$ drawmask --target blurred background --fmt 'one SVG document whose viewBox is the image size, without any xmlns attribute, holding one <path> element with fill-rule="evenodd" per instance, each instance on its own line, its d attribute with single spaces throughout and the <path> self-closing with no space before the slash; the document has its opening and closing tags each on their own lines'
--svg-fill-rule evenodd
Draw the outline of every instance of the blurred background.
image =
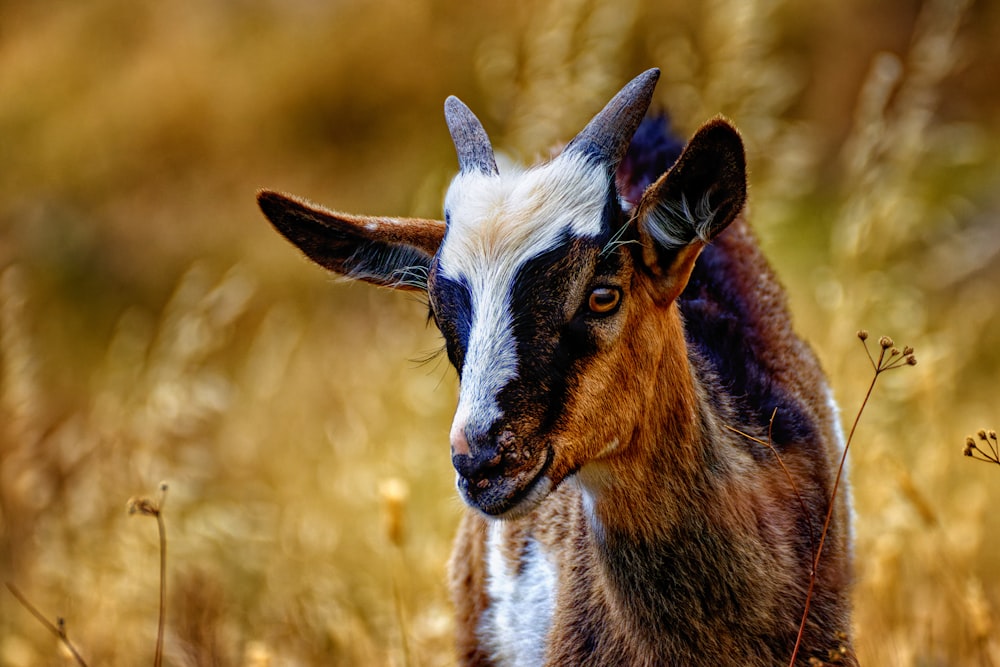
<svg viewBox="0 0 1000 667">
<path fill-rule="evenodd" d="M 789 292 L 797 323 L 829 371 L 849 428 L 872 375 L 855 331 L 862 328 L 914 347 L 920 364 L 883 375 L 852 444 L 850 471 L 856 510 L 856 644 L 865 665 L 1000 665 L 999 469 L 961 456 L 966 435 L 999 426 L 1000 271 L 1000 3 L 944 0 L 709 0 L 547 0 L 543 1 L 359 0 L 0 1 L 0 579 L 12 583 L 51 621 L 62 616 L 70 639 L 90 665 L 135 665 L 152 661 L 158 613 L 159 559 L 156 521 L 125 512 L 130 497 L 146 497 L 161 509 L 168 540 L 166 665 L 450 665 L 452 621 L 443 578 L 459 507 L 445 443 L 457 385 L 419 299 L 329 279 L 271 230 L 254 205 L 260 186 L 292 192 L 344 211 L 436 217 L 456 163 L 441 111 L 445 96 L 456 93 L 480 115 L 497 148 L 513 161 L 532 162 L 569 138 L 632 76 L 653 65 L 664 71 L 655 99 L 685 136 L 720 112 L 740 126 L 749 152 L 752 222 Z M 0 666 L 70 665 L 69 653 L 7 590 L 0 590 Z"/>
</svg>

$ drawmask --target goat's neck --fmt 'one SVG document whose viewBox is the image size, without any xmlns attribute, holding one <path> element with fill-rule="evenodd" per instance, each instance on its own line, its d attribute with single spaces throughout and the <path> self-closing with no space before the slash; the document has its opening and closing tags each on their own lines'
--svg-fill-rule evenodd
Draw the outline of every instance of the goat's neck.
<svg viewBox="0 0 1000 667">
<path fill-rule="evenodd" d="M 667 332 L 671 343 L 653 351 L 656 355 L 646 382 L 641 383 L 641 396 L 632 396 L 639 404 L 633 424 L 626 428 L 630 433 L 611 455 L 591 462 L 581 470 L 578 476 L 590 514 L 589 520 L 602 532 L 608 531 L 641 539 L 654 539 L 670 532 L 671 528 L 693 504 L 705 500 L 704 495 L 713 486 L 707 466 L 715 468 L 720 464 L 713 446 L 715 420 L 689 362 L 679 315 L 673 308 L 660 324 Z"/>
<path fill-rule="evenodd" d="M 747 498 L 734 472 L 739 464 L 689 360 L 684 344 L 665 346 L 641 416 L 627 445 L 617 449 L 612 457 L 590 463 L 578 473 L 593 545 L 607 581 L 641 618 L 646 607 L 650 615 L 640 622 L 665 622 L 662 597 L 704 599 L 753 585 L 745 576 L 736 581 L 731 569 L 734 550 L 747 555 L 759 548 L 747 527 Z M 670 324 L 675 341 L 684 341 L 679 317 L 672 317 Z M 683 603 L 672 607 L 692 612 Z"/>
</svg>

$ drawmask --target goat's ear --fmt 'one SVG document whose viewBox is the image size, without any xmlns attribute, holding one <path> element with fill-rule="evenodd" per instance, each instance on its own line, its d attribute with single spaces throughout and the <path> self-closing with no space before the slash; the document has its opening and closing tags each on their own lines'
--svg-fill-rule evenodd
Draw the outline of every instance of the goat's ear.
<svg viewBox="0 0 1000 667">
<path fill-rule="evenodd" d="M 276 229 L 316 263 L 343 276 L 397 289 L 426 290 L 430 261 L 444 237 L 445 225 L 442 221 L 409 218 L 371 217 L 332 212 L 299 199 L 270 191 L 260 191 L 256 199 L 262 211 Z"/>
<path fill-rule="evenodd" d="M 665 302 L 674 300 L 684 289 L 701 249 L 726 228 L 742 210 L 746 199 L 746 171 L 743 145 L 737 130 L 725 120 L 718 118 L 703 125 L 690 141 L 673 167 L 645 191 L 637 207 L 635 217 L 643 247 L 641 260 L 657 283 L 658 298 Z"/>
</svg>

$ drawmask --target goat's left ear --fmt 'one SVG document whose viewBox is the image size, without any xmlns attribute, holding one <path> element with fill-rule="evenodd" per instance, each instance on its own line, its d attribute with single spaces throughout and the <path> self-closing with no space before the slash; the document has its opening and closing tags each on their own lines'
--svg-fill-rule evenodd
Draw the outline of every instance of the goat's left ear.
<svg viewBox="0 0 1000 667">
<path fill-rule="evenodd" d="M 743 144 L 737 130 L 725 120 L 718 118 L 703 125 L 690 141 L 673 167 L 645 191 L 637 207 L 635 219 L 642 244 L 642 262 L 657 283 L 657 299 L 666 304 L 677 298 L 686 285 L 701 249 L 725 229 L 742 210 L 746 200 L 746 171 Z"/>
</svg>

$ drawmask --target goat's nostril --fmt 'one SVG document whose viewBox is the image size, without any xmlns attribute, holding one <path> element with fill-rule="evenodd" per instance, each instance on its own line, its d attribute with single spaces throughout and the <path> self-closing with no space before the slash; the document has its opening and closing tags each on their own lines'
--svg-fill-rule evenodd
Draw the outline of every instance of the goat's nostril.
<svg viewBox="0 0 1000 667">
<path fill-rule="evenodd" d="M 465 426 L 464 423 L 452 428 L 450 435 L 450 439 L 451 449 L 453 456 L 470 456 L 471 454 L 468 440 L 465 433 Z"/>
</svg>

